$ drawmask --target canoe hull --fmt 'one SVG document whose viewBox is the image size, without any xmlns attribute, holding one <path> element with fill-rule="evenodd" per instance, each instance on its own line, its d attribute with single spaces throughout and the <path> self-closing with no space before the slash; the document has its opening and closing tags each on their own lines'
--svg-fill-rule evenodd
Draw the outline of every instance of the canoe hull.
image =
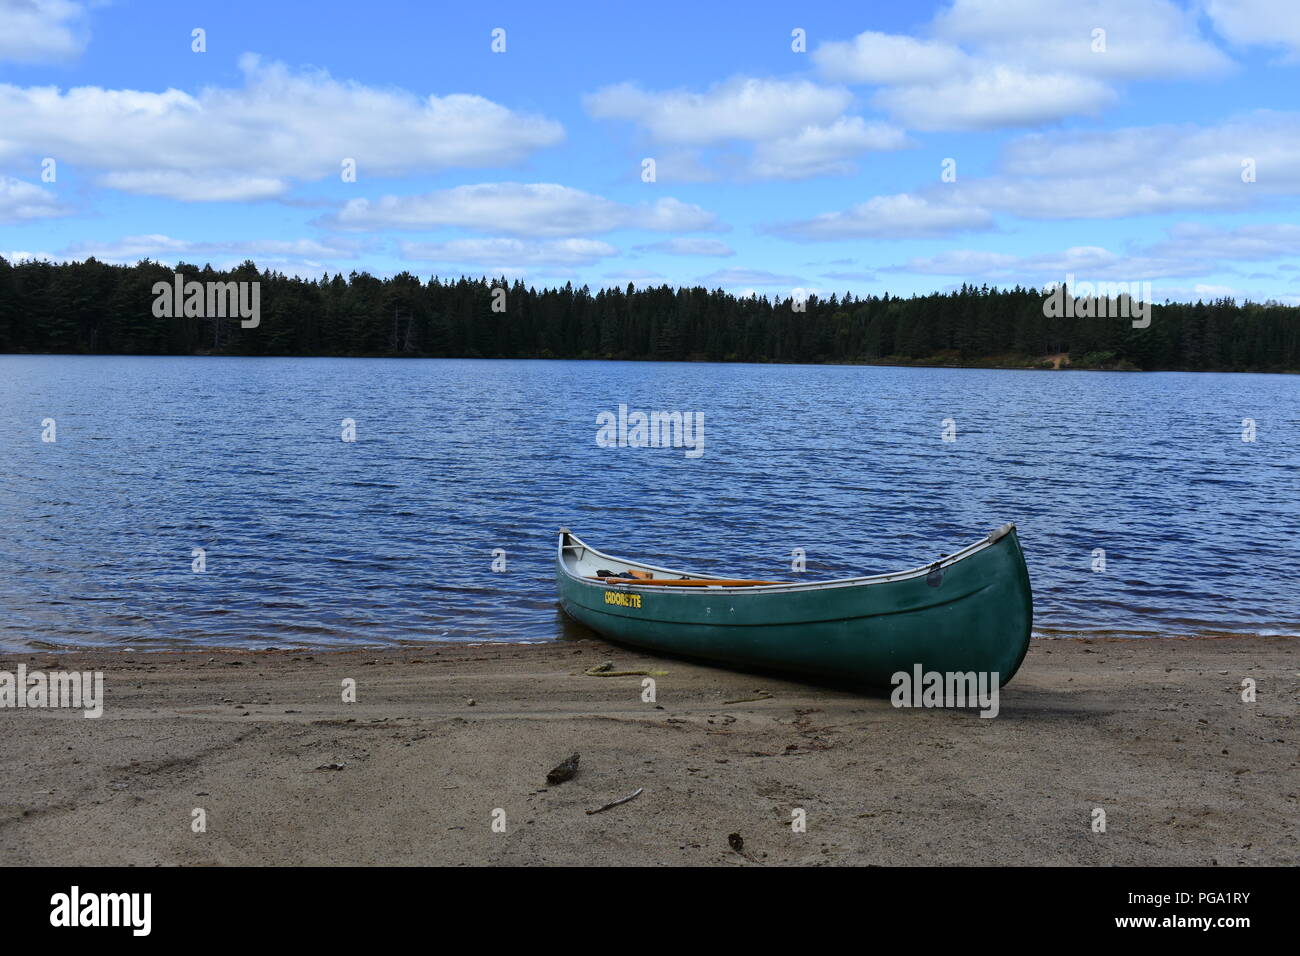
<svg viewBox="0 0 1300 956">
<path fill-rule="evenodd" d="M 892 576 L 887 580 L 848 582 L 780 589 L 714 590 L 621 587 L 583 580 L 564 568 L 562 541 L 556 576 L 563 611 L 606 638 L 656 652 L 693 657 L 730 666 L 765 669 L 876 686 L 890 686 L 892 674 L 919 666 L 925 671 L 995 673 L 1003 685 L 1015 675 L 1027 651 L 1032 622 L 1032 599 L 1026 565 L 1014 528 L 936 572 Z"/>
</svg>

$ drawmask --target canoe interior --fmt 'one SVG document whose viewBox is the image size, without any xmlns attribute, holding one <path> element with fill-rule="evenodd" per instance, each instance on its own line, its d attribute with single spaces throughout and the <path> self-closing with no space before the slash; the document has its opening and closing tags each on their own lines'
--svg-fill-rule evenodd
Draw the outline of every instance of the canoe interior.
<svg viewBox="0 0 1300 956">
<path fill-rule="evenodd" d="M 667 569 L 604 554 L 589 547 L 567 531 L 561 545 L 561 558 L 570 574 L 580 578 L 595 578 L 600 571 L 610 571 L 617 574 L 634 570 L 648 572 L 657 577 L 721 580 L 720 576 L 703 574 Z"/>
</svg>

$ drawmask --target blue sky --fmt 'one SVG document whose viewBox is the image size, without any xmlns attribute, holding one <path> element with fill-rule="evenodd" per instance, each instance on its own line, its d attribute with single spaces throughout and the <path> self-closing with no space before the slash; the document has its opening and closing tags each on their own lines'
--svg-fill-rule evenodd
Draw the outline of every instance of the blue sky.
<svg viewBox="0 0 1300 956">
<path fill-rule="evenodd" d="M 904 295 L 973 283 L 1046 285 L 1072 274 L 1080 281 L 1151 281 L 1155 300 L 1226 296 L 1300 303 L 1300 4 L 1285 0 L 972 0 L 926 4 L 535 4 L 78 2 L 74 0 L 0 0 L 0 255 L 134 262 L 142 258 L 225 265 L 245 260 L 313 278 L 327 272 L 504 275 L 540 285 L 697 284 L 785 297 L 794 289 Z M 193 29 L 205 30 L 206 52 L 193 52 Z M 505 30 L 505 53 L 491 50 L 495 28 Z M 342 181 L 344 160 L 356 160 L 355 182 Z M 654 182 L 643 181 L 644 159 L 655 160 Z M 955 160 L 955 181 L 943 180 L 944 160 Z"/>
</svg>

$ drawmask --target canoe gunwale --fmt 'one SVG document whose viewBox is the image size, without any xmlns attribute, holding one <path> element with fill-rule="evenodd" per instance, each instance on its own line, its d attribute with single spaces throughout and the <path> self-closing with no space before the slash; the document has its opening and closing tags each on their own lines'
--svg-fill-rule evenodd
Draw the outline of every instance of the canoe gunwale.
<svg viewBox="0 0 1300 956">
<path fill-rule="evenodd" d="M 690 590 L 699 596 L 725 594 L 771 594 L 812 591 L 873 585 L 912 579 L 949 567 L 986 549 L 1016 529 L 1013 523 L 1008 522 L 978 541 L 934 562 L 903 571 L 815 582 L 799 582 L 733 587 L 708 587 Z M 565 549 L 582 550 L 595 556 L 639 568 L 671 575 L 705 579 L 728 580 L 724 577 L 666 568 L 608 554 L 588 545 L 566 528 L 560 528 L 557 554 L 557 567 L 565 577 L 588 588 L 614 589 L 639 592 L 674 592 L 680 594 L 687 589 L 630 582 L 626 584 L 594 581 L 573 573 L 566 564 Z"/>
</svg>

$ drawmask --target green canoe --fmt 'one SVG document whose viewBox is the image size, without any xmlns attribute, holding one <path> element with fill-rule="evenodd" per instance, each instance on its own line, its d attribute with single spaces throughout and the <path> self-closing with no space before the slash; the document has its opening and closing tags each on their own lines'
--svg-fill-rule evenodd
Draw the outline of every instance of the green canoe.
<svg viewBox="0 0 1300 956">
<path fill-rule="evenodd" d="M 895 573 L 814 583 L 750 582 L 671 570 L 608 555 L 588 546 L 566 528 L 560 530 L 557 555 L 557 582 L 562 609 L 569 615 L 609 639 L 653 651 L 699 658 L 727 665 L 773 670 L 889 687 L 892 674 L 919 666 L 925 671 L 997 673 L 1000 685 L 1012 679 L 1027 652 L 1032 620 L 1032 600 L 1026 565 L 1013 524 L 1006 524 L 982 540 L 929 565 Z"/>
</svg>

